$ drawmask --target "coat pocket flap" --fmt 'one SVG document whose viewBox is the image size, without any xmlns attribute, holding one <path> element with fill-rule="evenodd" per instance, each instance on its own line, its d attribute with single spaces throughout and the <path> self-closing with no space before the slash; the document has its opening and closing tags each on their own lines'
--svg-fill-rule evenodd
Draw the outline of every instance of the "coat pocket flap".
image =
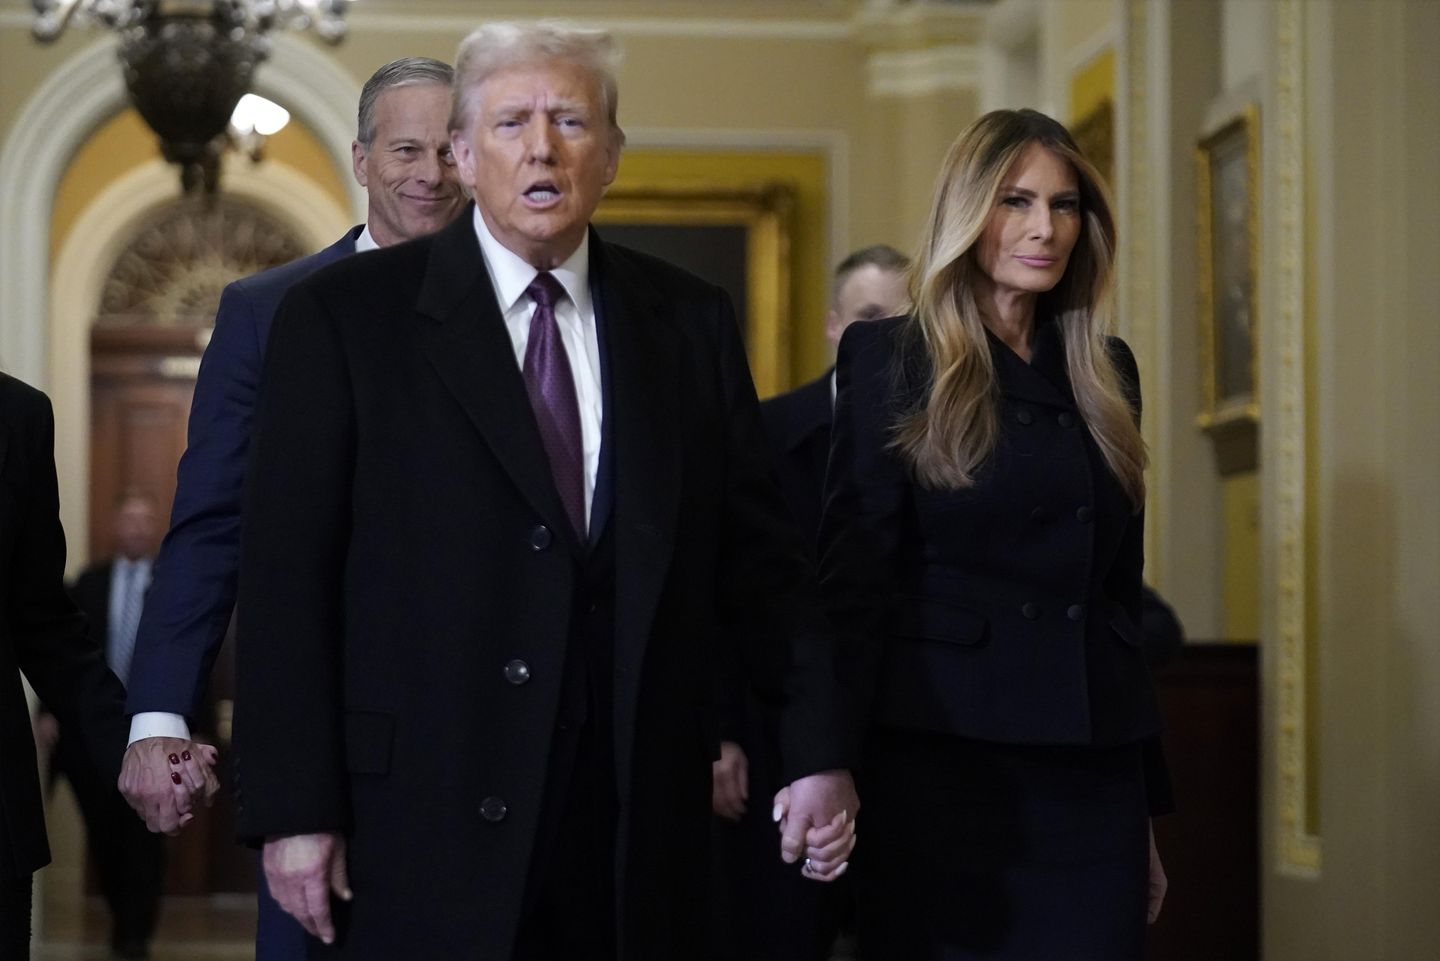
<svg viewBox="0 0 1440 961">
<path fill-rule="evenodd" d="M 350 772 L 362 774 L 389 774 L 395 724 L 393 716 L 385 713 L 366 711 L 349 711 L 345 716 L 346 751 L 347 767 Z"/>
<path fill-rule="evenodd" d="M 896 603 L 892 618 L 892 633 L 896 636 L 931 640 L 967 646 L 979 645 L 985 638 L 988 621 L 984 615 L 941 599 L 928 597 L 902 599 Z"/>
</svg>

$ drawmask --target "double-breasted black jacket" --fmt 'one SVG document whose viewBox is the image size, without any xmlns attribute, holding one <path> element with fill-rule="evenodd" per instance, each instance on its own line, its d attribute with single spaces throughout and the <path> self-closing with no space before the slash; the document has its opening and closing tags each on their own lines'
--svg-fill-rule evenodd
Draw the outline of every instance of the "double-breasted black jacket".
<svg viewBox="0 0 1440 961">
<path fill-rule="evenodd" d="M 902 339 L 918 333 L 906 319 L 893 319 L 848 327 L 838 352 L 838 390 L 821 539 L 823 589 L 832 619 L 843 639 L 842 663 L 855 700 L 854 719 L 859 726 L 940 732 L 1005 743 L 1099 745 L 1147 742 L 1153 810 L 1169 806 L 1168 791 L 1155 749 L 1161 722 L 1141 645 L 1140 625 L 1143 516 L 1133 509 L 1079 416 L 1066 374 L 1064 350 L 1055 322 L 1040 322 L 1029 364 L 993 336 L 988 340 L 997 375 L 999 437 L 972 487 L 958 491 L 921 488 L 890 445 L 896 414 L 919 401 L 926 374 L 919 350 L 902 350 Z M 1138 414 L 1138 379 L 1132 355 L 1122 341 L 1111 339 L 1111 352 Z"/>
<path fill-rule="evenodd" d="M 293 286 L 274 323 L 256 417 L 242 541 L 236 719 L 240 831 L 249 838 L 337 829 L 347 834 L 354 901 L 342 918 L 342 958 L 509 958 L 561 715 L 562 669 L 587 547 L 575 541 L 559 499 L 469 213 L 452 225 L 430 238 L 348 258 Z M 603 445 L 591 526 L 612 539 L 614 563 L 613 753 L 620 811 L 617 864 L 592 867 L 616 873 L 621 958 L 674 958 L 693 952 L 706 886 L 712 759 L 718 755 L 713 671 L 722 643 L 784 639 L 786 653 L 742 660 L 787 665 L 785 745 L 791 776 L 849 765 L 834 716 L 839 695 L 812 572 L 774 481 L 737 325 L 724 292 L 658 260 L 592 238 L 591 280 L 602 347 Z"/>
<path fill-rule="evenodd" d="M 85 757 L 108 782 L 117 778 L 128 725 L 123 712 L 124 689 L 106 666 L 100 644 L 87 631 L 85 619 L 65 592 L 63 580 L 66 546 L 58 512 L 58 490 L 53 454 L 53 414 L 44 394 L 0 372 L 0 871 L 22 878 L 50 861 L 29 711 L 20 677 L 22 671 L 45 702 L 82 746 Z"/>
</svg>

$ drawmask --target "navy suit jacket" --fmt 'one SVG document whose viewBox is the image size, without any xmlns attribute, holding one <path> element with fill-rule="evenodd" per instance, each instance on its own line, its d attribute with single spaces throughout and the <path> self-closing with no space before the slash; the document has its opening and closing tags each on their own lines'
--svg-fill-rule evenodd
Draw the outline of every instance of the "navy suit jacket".
<svg viewBox="0 0 1440 961">
<path fill-rule="evenodd" d="M 785 497 L 812 551 L 819 525 L 832 422 L 832 368 L 818 379 L 761 403 L 761 414 Z"/>
<path fill-rule="evenodd" d="M 127 713 L 158 711 L 200 717 L 206 682 L 228 626 L 236 596 L 243 482 L 257 389 L 270 328 L 279 303 L 291 286 L 316 270 L 353 253 L 363 227 L 356 226 L 334 244 L 318 253 L 231 283 L 222 294 L 212 338 L 204 354 L 194 393 L 188 429 L 188 447 L 180 462 L 171 525 L 154 566 L 153 577 L 139 626 L 128 688 Z"/>
</svg>

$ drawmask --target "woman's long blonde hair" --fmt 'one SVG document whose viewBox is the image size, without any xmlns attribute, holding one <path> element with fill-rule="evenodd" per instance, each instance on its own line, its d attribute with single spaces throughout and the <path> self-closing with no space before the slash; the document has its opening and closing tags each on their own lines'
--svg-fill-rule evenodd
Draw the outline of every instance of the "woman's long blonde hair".
<svg viewBox="0 0 1440 961">
<path fill-rule="evenodd" d="M 1049 316 L 1059 325 L 1072 388 L 1082 419 L 1137 512 L 1144 501 L 1145 446 L 1104 339 L 1117 237 L 1112 212 L 1104 182 L 1061 124 L 1034 110 L 998 110 L 980 117 L 953 142 L 939 176 L 930 215 L 909 280 L 915 338 L 929 362 L 923 400 L 899 416 L 892 444 L 925 487 L 957 490 L 974 485 L 977 470 L 995 448 L 998 436 L 996 373 L 976 295 L 982 275 L 977 256 L 977 244 L 996 204 L 1003 179 L 1027 146 L 1037 142 L 1069 162 L 1079 183 L 1082 226 L 1062 280 L 1036 302 L 1036 323 Z"/>
</svg>

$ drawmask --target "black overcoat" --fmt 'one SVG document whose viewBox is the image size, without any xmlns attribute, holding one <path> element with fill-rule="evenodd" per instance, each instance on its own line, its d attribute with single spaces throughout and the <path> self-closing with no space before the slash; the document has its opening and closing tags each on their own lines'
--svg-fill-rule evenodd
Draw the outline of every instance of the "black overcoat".
<svg viewBox="0 0 1440 961">
<path fill-rule="evenodd" d="M 349 258 L 292 287 L 274 323 L 256 417 L 242 541 L 236 722 L 240 831 L 250 838 L 329 830 L 346 832 L 354 897 L 339 958 L 509 958 L 541 806 L 583 545 L 569 531 L 469 215 L 433 237 Z M 739 333 L 724 292 L 662 262 L 591 236 L 591 276 L 603 349 L 604 417 L 601 473 L 614 479 L 605 510 L 598 490 L 592 526 L 610 525 L 615 561 L 614 749 L 621 821 L 615 870 L 621 958 L 674 958 L 693 952 L 705 885 L 712 757 L 718 757 L 712 672 L 722 643 L 786 640 L 787 758 L 791 776 L 847 765 L 854 755 L 839 743 L 831 646 L 799 539 L 774 483 Z M 506 666 L 519 659 L 529 667 L 522 679 Z"/>
<path fill-rule="evenodd" d="M 40 392 L 0 372 L 0 870 L 18 878 L 28 875 L 50 861 L 29 711 L 21 681 L 21 672 L 80 744 L 85 757 L 110 784 L 117 779 L 128 727 L 123 711 L 124 690 L 105 664 L 100 645 L 88 632 L 84 618 L 66 593 L 63 581 L 66 547 L 58 512 L 58 489 L 53 454 L 54 421 L 48 399 Z"/>
</svg>

